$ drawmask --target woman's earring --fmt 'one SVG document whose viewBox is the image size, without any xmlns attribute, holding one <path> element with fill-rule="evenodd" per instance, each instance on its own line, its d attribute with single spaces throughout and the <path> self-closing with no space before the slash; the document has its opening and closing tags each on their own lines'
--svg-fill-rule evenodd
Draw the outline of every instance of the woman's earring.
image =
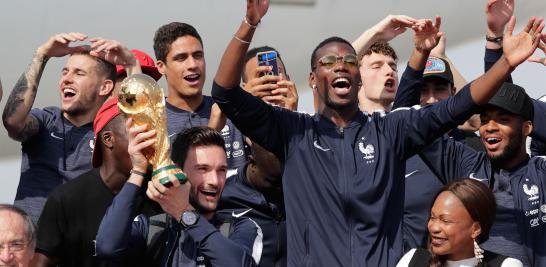
<svg viewBox="0 0 546 267">
<path fill-rule="evenodd" d="M 484 250 L 481 248 L 479 246 L 475 239 L 474 240 L 474 253 L 475 257 L 478 261 L 480 263 L 482 262 L 484 255 L 483 257 Z"/>
</svg>

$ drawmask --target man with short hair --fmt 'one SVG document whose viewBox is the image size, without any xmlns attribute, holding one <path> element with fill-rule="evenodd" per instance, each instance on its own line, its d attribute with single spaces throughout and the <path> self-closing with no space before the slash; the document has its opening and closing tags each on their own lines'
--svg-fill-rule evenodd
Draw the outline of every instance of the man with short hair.
<svg viewBox="0 0 546 267">
<path fill-rule="evenodd" d="M 92 159 L 93 169 L 66 183 L 53 190 L 48 198 L 38 224 L 38 237 L 35 255 L 32 266 L 110 266 L 113 265 L 96 257 L 95 239 L 100 222 L 115 196 L 121 189 L 129 175 L 131 168 L 131 163 L 127 148 L 128 143 L 124 120 L 118 109 L 116 98 L 110 98 L 99 110 L 94 120 L 94 132 L 95 146 Z M 153 207 L 147 197 L 143 195 L 138 198 L 134 208 L 137 213 L 153 213 Z M 133 266 L 140 263 L 134 261 Z"/>
<path fill-rule="evenodd" d="M 165 76 L 168 86 L 167 91 L 166 104 L 168 132 L 171 143 L 176 135 L 186 129 L 196 126 L 207 126 L 211 115 L 211 110 L 214 103 L 211 97 L 203 95 L 202 90 L 205 82 L 206 66 L 205 57 L 202 40 L 196 29 L 189 24 L 178 22 L 174 22 L 161 26 L 156 32 L 154 38 L 154 50 L 159 72 Z M 226 152 L 230 169 L 235 169 L 245 163 L 247 157 L 244 148 L 244 139 L 242 135 L 228 119 L 222 131 L 226 144 Z"/>
<path fill-rule="evenodd" d="M 2 116 L 4 125 L 10 137 L 22 143 L 22 163 L 20 180 L 14 204 L 29 213 L 33 220 L 37 221 L 49 192 L 59 185 L 74 178 L 91 169 L 91 155 L 93 148 L 93 138 L 92 123 L 96 113 L 113 89 L 115 77 L 115 64 L 123 64 L 129 69 L 140 70 L 136 60 L 129 50 L 117 42 L 100 38 L 90 38 L 80 33 L 61 33 L 52 37 L 38 48 L 28 69 L 21 77 L 10 94 Z M 51 57 L 61 57 L 70 55 L 62 70 L 58 91 L 61 97 L 61 107 L 47 107 L 43 109 L 32 109 L 41 76 L 47 62 Z M 91 41 L 91 47 L 83 45 L 77 46 L 69 46 L 74 42 L 87 40 Z"/>
<path fill-rule="evenodd" d="M 254 257 L 254 248 L 256 253 L 260 252 L 262 234 L 258 226 L 246 217 L 239 217 L 228 239 L 224 236 L 210 223 L 213 219 L 218 202 L 223 189 L 228 168 L 226 158 L 224 140 L 220 133 L 207 127 L 192 127 L 177 135 L 173 144 L 172 159 L 174 163 L 183 168 L 189 182 L 181 184 L 175 177 L 170 177 L 171 187 L 166 187 L 157 180 L 149 181 L 146 194 L 160 205 L 165 213 L 151 218 L 134 211 L 135 198 L 141 190 L 148 163 L 142 151 L 155 143 L 156 130 L 147 130 L 147 125 L 135 126 L 131 118 L 127 122 L 129 129 L 129 151 L 132 163 L 131 175 L 109 208 L 100 225 L 97 237 L 97 255 L 123 264 L 126 259 L 139 259 L 143 257 L 151 261 L 150 266 L 254 266 L 261 258 Z"/>
<path fill-rule="evenodd" d="M 532 42 L 527 30 L 513 37 L 510 30 L 504 38 L 508 48 L 504 57 L 491 70 L 463 88 L 455 97 L 422 109 L 409 109 L 392 112 L 384 116 L 375 112 L 369 119 L 358 108 L 357 96 L 360 83 L 360 74 L 355 50 L 349 42 L 338 37 L 331 37 L 321 42 L 312 53 L 309 85 L 316 88 L 319 101 L 318 113 L 313 117 L 268 105 L 245 92 L 239 85 L 243 59 L 256 27 L 269 8 L 267 1 L 248 0 L 246 16 L 225 51 L 215 78 L 212 94 L 224 113 L 250 138 L 275 154 L 284 165 L 283 186 L 287 217 L 287 246 L 288 266 L 394 266 L 402 254 L 402 226 L 405 160 L 448 130 L 469 118 L 473 109 L 486 103 L 502 84 L 502 80 L 516 67 L 535 51 L 538 42 Z M 434 27 L 432 21 L 426 19 L 418 26 L 423 35 L 414 42 L 417 49 L 422 49 L 430 38 L 439 39 L 439 20 Z M 420 65 L 416 72 L 422 71 L 425 67 Z"/>
<path fill-rule="evenodd" d="M 34 223 L 29 215 L 18 207 L 8 204 L 0 204 L 0 266 L 8 266 L 27 267 L 29 264 L 34 254 L 34 249 L 36 242 L 36 228 Z"/>
<path fill-rule="evenodd" d="M 225 187 L 221 197 L 216 215 L 216 220 L 219 224 L 219 230 L 229 232 L 232 228 L 234 219 L 240 216 L 245 216 L 255 221 L 260 227 L 263 233 L 263 248 L 259 265 L 263 267 L 270 266 L 286 266 L 286 220 L 281 182 L 282 172 L 281 163 L 275 155 L 249 139 L 246 140 L 250 148 L 250 156 L 245 166 L 238 168 L 236 175 L 232 176 L 227 179 Z M 257 52 L 276 51 L 272 48 L 266 46 L 252 49 L 245 54 L 245 65 L 242 79 L 246 90 L 253 95 L 261 98 L 266 103 L 269 95 L 265 93 L 269 90 L 278 90 L 280 86 L 288 86 L 280 88 L 286 90 L 283 97 L 284 101 L 273 102 L 279 106 L 294 111 L 297 107 L 297 93 L 291 94 L 291 90 L 296 90 L 292 83 L 281 83 L 289 81 L 283 80 L 279 81 L 275 75 L 260 75 L 260 72 L 268 72 L 268 68 L 258 66 L 256 56 Z M 279 55 L 279 64 L 283 65 L 279 70 L 281 76 L 288 77 L 284 72 L 284 67 Z"/>
<path fill-rule="evenodd" d="M 290 81 L 290 77 L 288 74 L 284 63 L 279 52 L 274 48 L 267 46 L 260 46 L 249 50 L 245 56 L 244 65 L 242 76 L 243 87 L 252 94 L 263 99 L 265 102 L 278 105 L 293 110 L 297 110 L 298 106 L 298 99 L 297 90 L 294 82 Z M 273 51 L 277 53 L 277 59 L 279 75 L 264 75 L 272 70 L 270 66 L 259 66 L 257 56 L 259 52 Z"/>
</svg>

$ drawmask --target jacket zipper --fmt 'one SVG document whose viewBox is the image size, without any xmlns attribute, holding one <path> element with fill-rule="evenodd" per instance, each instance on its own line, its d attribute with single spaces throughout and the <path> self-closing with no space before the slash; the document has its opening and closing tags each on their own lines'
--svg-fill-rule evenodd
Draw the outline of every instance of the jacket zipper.
<svg viewBox="0 0 546 267">
<path fill-rule="evenodd" d="M 348 188 L 350 188 L 349 181 L 346 174 L 346 168 L 344 168 L 346 147 L 345 148 L 345 143 L 344 128 L 339 128 L 339 130 L 341 137 L 341 141 L 342 155 L 341 160 L 342 172 L 342 176 L 344 180 L 344 191 L 343 189 L 344 195 L 344 202 L 345 211 L 349 204 L 349 196 L 350 194 Z M 353 266 L 353 262 L 352 253 L 353 249 L 352 226 L 352 220 L 350 216 L 348 216 L 347 225 L 348 223 L 348 232 L 349 248 L 350 266 Z"/>
</svg>

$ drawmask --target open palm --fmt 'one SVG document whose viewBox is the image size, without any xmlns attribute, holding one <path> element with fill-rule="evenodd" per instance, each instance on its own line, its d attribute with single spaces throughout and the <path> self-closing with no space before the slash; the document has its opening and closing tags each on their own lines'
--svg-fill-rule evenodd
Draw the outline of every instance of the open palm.
<svg viewBox="0 0 546 267">
<path fill-rule="evenodd" d="M 531 18 L 523 31 L 516 35 L 512 35 L 516 21 L 515 17 L 512 17 L 508 24 L 507 30 L 504 36 L 503 43 L 503 52 L 510 66 L 515 67 L 517 66 L 529 58 L 533 53 L 537 47 L 540 40 L 540 34 L 544 26 L 542 19 Z"/>
</svg>

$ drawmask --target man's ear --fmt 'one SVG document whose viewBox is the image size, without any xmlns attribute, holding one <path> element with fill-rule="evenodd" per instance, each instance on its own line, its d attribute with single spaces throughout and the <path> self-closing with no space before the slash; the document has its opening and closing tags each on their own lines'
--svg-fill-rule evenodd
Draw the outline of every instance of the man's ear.
<svg viewBox="0 0 546 267">
<path fill-rule="evenodd" d="M 316 89 L 316 78 L 314 72 L 310 72 L 309 75 L 308 79 L 308 83 L 309 87 L 313 89 L 314 92 Z"/>
<path fill-rule="evenodd" d="M 532 121 L 524 121 L 522 127 L 523 125 L 522 129 L 524 136 L 529 136 L 533 130 L 533 125 Z"/>
<path fill-rule="evenodd" d="M 166 70 L 165 69 L 165 63 L 161 60 L 157 60 L 156 65 L 157 68 L 159 72 L 163 75 L 165 75 Z"/>
<path fill-rule="evenodd" d="M 108 79 L 103 81 L 101 87 L 99 91 L 99 96 L 107 96 L 111 94 L 114 87 L 114 82 L 111 80 Z"/>
<path fill-rule="evenodd" d="M 103 131 L 100 136 L 102 142 L 105 148 L 112 149 L 114 146 L 114 136 L 112 133 L 112 131 L 106 130 L 108 131 Z"/>
</svg>

